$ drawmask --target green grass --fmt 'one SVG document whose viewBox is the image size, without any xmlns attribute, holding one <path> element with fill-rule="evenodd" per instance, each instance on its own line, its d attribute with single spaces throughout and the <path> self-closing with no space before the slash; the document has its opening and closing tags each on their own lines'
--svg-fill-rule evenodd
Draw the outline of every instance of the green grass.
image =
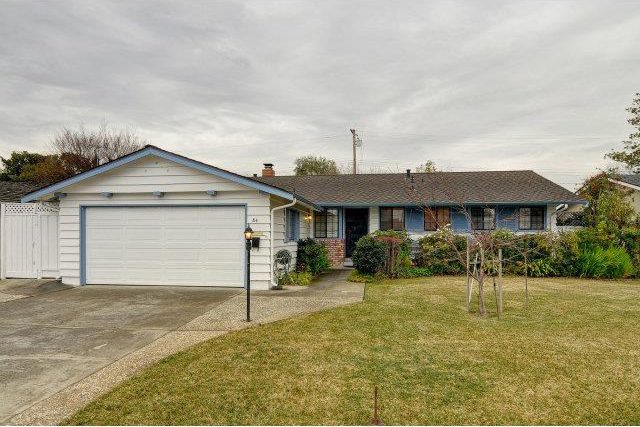
<svg viewBox="0 0 640 427">
<path fill-rule="evenodd" d="M 530 279 L 530 306 L 525 308 L 522 278 L 506 279 L 504 317 L 500 321 L 493 315 L 483 319 L 464 310 L 464 278 L 437 277 L 368 283 L 363 303 L 253 328 L 217 338 L 161 361 L 91 404 L 67 421 L 71 424 L 369 424 L 372 414 L 373 385 L 380 386 L 381 418 L 385 424 L 640 424 L 640 281 L 604 281 L 569 279 Z M 488 310 L 496 308 L 491 299 Z"/>
</svg>

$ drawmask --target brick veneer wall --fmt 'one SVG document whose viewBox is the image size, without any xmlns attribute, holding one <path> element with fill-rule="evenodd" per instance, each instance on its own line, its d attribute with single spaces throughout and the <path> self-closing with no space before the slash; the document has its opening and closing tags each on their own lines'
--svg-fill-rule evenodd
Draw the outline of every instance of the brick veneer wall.
<svg viewBox="0 0 640 427">
<path fill-rule="evenodd" d="M 345 252 L 345 240 L 337 238 L 316 238 L 315 240 L 322 243 L 327 247 L 329 259 L 331 263 L 332 267 L 342 267 L 344 262 Z"/>
</svg>

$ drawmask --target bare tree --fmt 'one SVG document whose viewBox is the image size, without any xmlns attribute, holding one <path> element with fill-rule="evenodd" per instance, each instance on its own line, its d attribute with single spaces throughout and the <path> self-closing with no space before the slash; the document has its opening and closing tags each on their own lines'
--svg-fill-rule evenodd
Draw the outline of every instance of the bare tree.
<svg viewBox="0 0 640 427">
<path fill-rule="evenodd" d="M 525 236 L 508 237 L 494 232 L 499 211 L 495 207 L 475 202 L 474 209 L 482 209 L 483 213 L 482 220 L 473 217 L 469 201 L 459 185 L 450 185 L 444 173 L 434 172 L 427 174 L 409 176 L 406 181 L 406 193 L 424 212 L 425 217 L 435 223 L 440 235 L 455 255 L 456 261 L 465 266 L 467 278 L 467 309 L 471 311 L 472 283 L 476 281 L 478 290 L 478 314 L 486 315 L 485 288 L 487 279 L 493 277 L 499 272 L 501 278 L 503 249 L 508 249 L 512 252 L 517 252 L 520 257 L 526 260 L 529 253 L 535 251 L 517 244 Z M 465 234 L 467 247 L 461 247 L 459 237 L 452 231 L 449 216 L 441 214 L 444 205 L 463 216 L 469 228 Z M 497 285 L 501 288 L 496 295 L 499 316 L 502 304 L 501 280 Z M 517 210 L 514 220 L 519 221 Z M 527 268 L 525 260 L 525 275 Z"/>
<path fill-rule="evenodd" d="M 74 175 L 116 159 L 139 149 L 147 143 L 130 130 L 110 128 L 103 122 L 98 129 L 86 129 L 83 125 L 77 129 L 63 128 L 51 141 L 52 152 L 61 159 L 65 169 L 69 175 Z"/>
</svg>

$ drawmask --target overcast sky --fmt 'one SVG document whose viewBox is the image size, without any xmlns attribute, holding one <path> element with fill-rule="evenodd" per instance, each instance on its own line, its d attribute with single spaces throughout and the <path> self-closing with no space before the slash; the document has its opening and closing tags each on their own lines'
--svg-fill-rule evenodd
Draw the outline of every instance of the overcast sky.
<svg viewBox="0 0 640 427">
<path fill-rule="evenodd" d="M 358 153 L 366 171 L 401 171 L 430 159 L 445 170 L 532 169 L 570 188 L 587 174 L 608 163 L 602 156 L 630 134 L 626 110 L 640 86 L 640 1 L 456 1 L 452 2 L 368 1 L 258 1 L 254 2 L 198 1 L 0 1 L 0 156 L 16 150 L 46 151 L 51 137 L 61 126 L 98 126 L 102 120 L 114 126 L 130 128 L 154 145 L 240 173 L 259 172 L 262 161 L 274 161 L 277 173 L 291 173 L 295 157 L 305 154 L 326 155 L 346 165 L 351 156 L 351 126 L 360 130 L 364 145 Z"/>
</svg>

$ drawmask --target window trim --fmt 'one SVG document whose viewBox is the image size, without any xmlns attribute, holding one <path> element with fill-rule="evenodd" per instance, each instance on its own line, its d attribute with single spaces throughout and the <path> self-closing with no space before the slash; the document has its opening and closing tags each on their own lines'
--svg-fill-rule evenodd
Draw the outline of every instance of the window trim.
<svg viewBox="0 0 640 427">
<path fill-rule="evenodd" d="M 406 231 L 406 212 L 405 207 L 389 206 L 381 206 L 379 209 L 379 229 L 382 231 L 392 230 L 397 231 Z M 394 221 L 393 220 L 393 210 L 402 210 L 402 228 L 399 230 L 394 229 L 393 226 Z M 383 210 L 391 210 L 391 228 L 383 228 L 383 213 L 382 215 Z"/>
<path fill-rule="evenodd" d="M 496 229 L 497 216 L 497 212 L 495 208 L 487 207 L 473 207 L 469 209 L 470 221 L 469 225 L 471 230 L 476 231 L 490 231 Z M 486 222 L 485 217 L 485 210 L 489 210 L 493 211 L 493 219 L 492 224 L 490 229 L 485 227 Z M 474 217 L 473 213 L 475 209 L 475 211 L 480 210 L 481 212 L 481 218 L 482 228 L 477 228 L 473 225 L 479 221 L 474 221 Z"/>
<path fill-rule="evenodd" d="M 446 224 L 451 224 L 451 210 L 449 206 L 438 206 L 430 208 L 428 207 L 423 210 L 424 219 L 423 217 L 423 225 L 424 231 L 436 231 L 442 227 L 448 225 Z M 446 219 L 447 222 L 443 224 L 438 222 L 438 211 L 440 210 L 442 211 L 446 209 L 447 212 Z M 434 211 L 435 215 L 435 218 L 431 218 L 435 224 L 435 228 L 427 228 L 428 215 L 430 214 L 430 211 Z"/>
<path fill-rule="evenodd" d="M 339 212 L 338 208 L 326 208 L 319 214 L 314 214 L 314 222 L 313 226 L 314 238 L 323 238 L 332 239 L 339 238 L 339 227 L 340 223 L 339 218 Z M 330 216 L 329 211 L 335 212 L 335 236 L 329 236 L 329 222 L 328 220 Z M 319 236 L 317 232 L 317 225 L 322 223 L 322 221 L 318 221 L 318 215 L 324 218 L 324 236 Z"/>
<path fill-rule="evenodd" d="M 545 208 L 542 206 L 523 206 L 518 208 L 518 229 L 528 231 L 541 231 L 545 230 Z M 533 209 L 540 211 L 541 215 L 540 228 L 534 228 L 532 219 L 533 217 Z M 521 221 L 522 217 L 522 210 L 527 209 L 529 210 L 529 227 L 523 227 Z"/>
</svg>

